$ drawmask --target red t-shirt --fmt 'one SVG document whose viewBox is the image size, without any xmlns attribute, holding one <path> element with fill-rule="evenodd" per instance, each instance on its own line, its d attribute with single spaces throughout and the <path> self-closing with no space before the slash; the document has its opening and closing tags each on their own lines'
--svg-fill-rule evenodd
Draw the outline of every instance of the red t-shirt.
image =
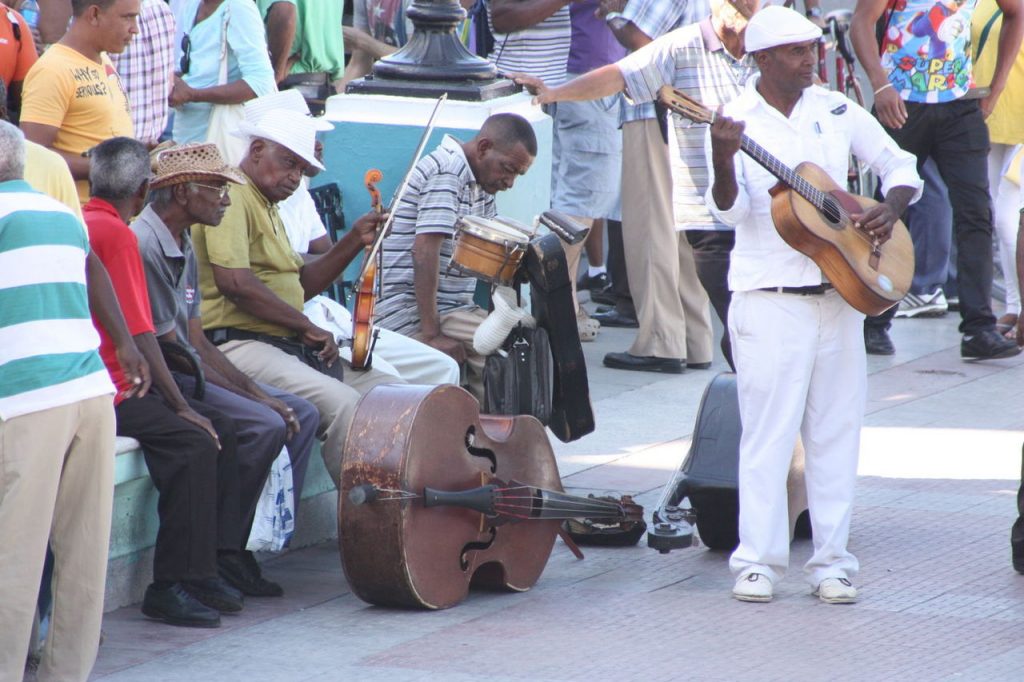
<svg viewBox="0 0 1024 682">
<path fill-rule="evenodd" d="M 20 14 L 0 3 L 0 77 L 8 87 L 13 82 L 22 82 L 31 66 L 35 63 L 38 57 L 31 30 Z"/>
<path fill-rule="evenodd" d="M 107 270 L 131 336 L 148 332 L 153 333 L 154 328 L 143 266 L 139 250 L 137 237 L 123 221 L 114 207 L 106 201 L 94 197 L 82 208 L 91 246 Z M 125 390 L 130 387 L 116 357 L 116 349 L 109 335 L 93 315 L 93 322 L 101 337 L 100 355 L 118 391 L 114 404 L 119 403 Z"/>
</svg>

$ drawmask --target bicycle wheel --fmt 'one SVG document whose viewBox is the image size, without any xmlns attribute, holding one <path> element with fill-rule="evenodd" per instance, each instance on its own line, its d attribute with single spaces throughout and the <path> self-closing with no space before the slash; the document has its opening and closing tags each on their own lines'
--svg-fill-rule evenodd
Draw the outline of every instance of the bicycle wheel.
<svg viewBox="0 0 1024 682">
<path fill-rule="evenodd" d="M 868 197 L 873 197 L 876 185 L 876 179 L 868 166 L 851 153 L 849 160 L 847 185 L 848 191 L 853 194 Z M 864 104 L 863 95 L 859 80 L 853 72 L 851 64 L 844 85 L 844 94 L 863 108 Z"/>
</svg>

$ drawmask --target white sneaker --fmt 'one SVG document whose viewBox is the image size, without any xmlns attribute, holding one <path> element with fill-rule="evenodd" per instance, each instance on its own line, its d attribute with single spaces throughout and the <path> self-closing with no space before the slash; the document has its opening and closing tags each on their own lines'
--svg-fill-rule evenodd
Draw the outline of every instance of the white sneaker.
<svg viewBox="0 0 1024 682">
<path fill-rule="evenodd" d="M 927 317 L 937 317 L 944 316 L 947 312 L 949 307 L 943 291 L 940 289 L 932 294 L 918 295 L 909 292 L 899 304 L 895 317 L 900 318 Z"/>
<path fill-rule="evenodd" d="M 768 602 L 772 600 L 773 594 L 773 588 L 771 580 L 768 576 L 758 573 L 749 573 L 740 577 L 736 582 L 732 591 L 733 597 L 740 601 L 755 602 Z"/>
<path fill-rule="evenodd" d="M 857 590 L 847 578 L 827 578 L 822 580 L 812 594 L 819 597 L 822 602 L 833 604 L 842 604 L 856 602 L 858 593 Z"/>
</svg>

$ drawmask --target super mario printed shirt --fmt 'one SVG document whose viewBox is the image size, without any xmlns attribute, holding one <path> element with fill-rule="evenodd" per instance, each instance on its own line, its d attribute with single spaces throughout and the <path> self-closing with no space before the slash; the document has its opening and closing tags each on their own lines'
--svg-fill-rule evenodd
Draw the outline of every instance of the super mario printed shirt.
<svg viewBox="0 0 1024 682">
<path fill-rule="evenodd" d="M 897 0 L 883 35 L 881 61 L 890 81 L 903 99 L 910 102 L 937 103 L 951 101 L 961 97 L 972 87 L 971 20 L 978 0 Z"/>
</svg>

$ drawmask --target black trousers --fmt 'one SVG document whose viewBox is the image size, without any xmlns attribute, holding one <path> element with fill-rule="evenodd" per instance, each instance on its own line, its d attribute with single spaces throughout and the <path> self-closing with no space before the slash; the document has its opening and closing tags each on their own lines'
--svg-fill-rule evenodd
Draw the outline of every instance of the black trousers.
<svg viewBox="0 0 1024 682">
<path fill-rule="evenodd" d="M 629 287 L 624 250 L 621 221 L 610 219 L 605 220 L 608 249 L 606 260 L 607 267 L 611 283 L 612 292 L 615 298 L 615 308 L 620 314 L 635 317 L 636 313 Z"/>
<path fill-rule="evenodd" d="M 684 234 L 693 251 L 697 277 L 706 292 L 713 307 L 723 326 L 723 336 L 720 343 L 723 354 L 730 367 L 735 371 L 732 358 L 728 327 L 728 310 L 731 300 L 731 293 L 728 286 L 728 274 L 731 252 L 735 244 L 735 235 L 734 231 L 688 230 Z"/>
<path fill-rule="evenodd" d="M 961 317 L 960 332 L 968 334 L 994 328 L 995 320 L 990 303 L 993 272 L 992 242 L 993 220 L 988 184 L 987 157 L 989 150 L 989 136 L 978 100 L 959 99 L 951 102 L 928 104 L 906 102 L 908 120 L 900 130 L 886 130 L 901 147 L 917 157 L 919 171 L 929 157 L 933 159 L 947 187 L 953 212 L 954 240 L 957 250 L 957 278 Z"/>
<path fill-rule="evenodd" d="M 178 416 L 155 390 L 151 390 L 145 397 L 126 399 L 116 406 L 117 435 L 135 438 L 140 442 L 150 474 L 159 495 L 158 504 L 159 527 L 156 543 L 153 568 L 154 580 L 174 582 L 215 577 L 217 573 L 217 549 L 237 550 L 241 542 L 241 510 L 239 491 L 236 435 L 232 422 L 218 411 L 186 397 L 193 410 L 211 420 L 220 439 L 221 451 L 205 431 Z"/>
</svg>

